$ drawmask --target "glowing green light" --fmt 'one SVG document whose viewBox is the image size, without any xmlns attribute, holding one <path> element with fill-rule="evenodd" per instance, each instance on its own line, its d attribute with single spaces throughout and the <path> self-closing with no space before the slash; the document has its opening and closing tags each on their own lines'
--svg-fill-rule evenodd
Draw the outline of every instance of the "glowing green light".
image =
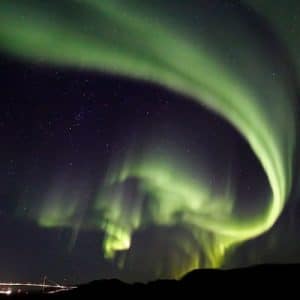
<svg viewBox="0 0 300 300">
<path fill-rule="evenodd" d="M 151 220 L 157 225 L 168 225 L 185 224 L 200 241 L 213 268 L 220 266 L 227 248 L 234 244 L 262 234 L 272 226 L 282 211 L 291 187 L 292 175 L 292 161 L 295 141 L 293 104 L 294 91 L 290 81 L 285 79 L 288 75 L 287 67 L 268 45 L 263 45 L 257 32 L 252 32 L 237 12 L 229 11 L 221 15 L 209 13 L 206 4 L 200 4 L 196 11 L 185 1 L 166 1 L 163 5 L 158 1 L 112 0 L 61 1 L 54 4 L 40 0 L 22 1 L 2 0 L 0 6 L 0 47 L 4 50 L 22 57 L 55 64 L 93 69 L 116 73 L 154 82 L 186 95 L 214 111 L 227 120 L 243 135 L 261 163 L 269 181 L 272 193 L 268 207 L 257 216 L 242 219 L 233 213 L 234 196 L 229 194 L 221 198 L 212 198 L 204 179 L 195 182 L 174 163 L 172 167 L 148 157 L 142 162 L 127 162 L 107 179 L 111 184 L 135 177 L 140 178 L 142 194 L 150 194 L 159 207 Z M 100 191 L 94 209 L 104 221 L 94 221 L 94 226 L 103 229 L 106 233 L 104 249 L 107 257 L 112 257 L 115 251 L 129 248 L 132 234 L 141 227 L 147 226 L 140 214 L 139 206 L 130 212 L 124 212 L 123 196 Z M 38 222 L 45 226 L 62 226 L 57 208 Z M 192 263 L 177 272 L 175 265 L 173 275 L 180 274 L 201 263 L 196 252 Z M 63 225 L 73 226 L 71 215 Z M 281 76 L 272 77 L 273 69 Z M 174 218 L 180 214 L 180 219 Z"/>
</svg>

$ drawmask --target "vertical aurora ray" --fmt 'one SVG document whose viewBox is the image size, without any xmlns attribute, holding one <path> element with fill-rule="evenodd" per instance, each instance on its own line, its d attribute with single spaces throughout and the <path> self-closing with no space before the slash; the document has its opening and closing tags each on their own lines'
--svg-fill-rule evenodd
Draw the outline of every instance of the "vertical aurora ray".
<svg viewBox="0 0 300 300">
<path fill-rule="evenodd" d="M 210 194 L 204 180 L 196 183 L 174 162 L 169 163 L 146 154 L 142 160 L 131 158 L 118 166 L 108 177 L 106 187 L 101 188 L 95 203 L 93 219 L 86 222 L 88 226 L 99 227 L 107 233 L 104 248 L 107 256 L 112 257 L 117 250 L 128 249 L 134 232 L 151 224 L 176 226 L 178 222 L 186 227 L 200 244 L 209 262 L 206 266 L 220 267 L 226 249 L 232 245 L 257 236 L 269 229 L 279 217 L 290 191 L 292 182 L 292 164 L 295 141 L 295 120 L 293 104 L 295 93 L 290 67 L 283 51 L 264 28 L 261 20 L 242 7 L 232 6 L 229 1 L 198 1 L 197 5 L 191 1 L 145 1 L 129 0 L 43 1 L 39 0 L 15 1 L 3 0 L 0 5 L 0 46 L 3 51 L 28 59 L 59 65 L 72 66 L 119 74 L 153 82 L 188 96 L 217 113 L 233 125 L 247 141 L 260 162 L 268 179 L 272 193 L 267 207 L 254 217 L 245 218 L 235 214 L 232 207 L 237 200 L 229 193 L 224 201 L 209 199 Z M 124 212 L 123 190 L 109 187 L 137 177 L 141 182 L 136 193 L 140 196 L 149 195 L 159 204 L 159 209 L 151 213 L 151 220 L 146 222 L 138 203 Z M 198 258 L 197 247 L 185 244 L 188 252 L 195 252 L 190 264 L 171 271 L 172 275 L 178 276 L 194 267 L 202 265 Z M 66 220 L 62 210 L 59 217 L 59 208 L 51 220 Z M 70 215 L 65 222 L 72 226 L 75 220 Z M 61 221 L 55 222 L 51 221 L 51 226 L 61 226 Z M 180 211 L 181 215 L 180 221 L 173 219 Z M 40 225 L 47 224 L 42 216 L 39 220 Z"/>
</svg>

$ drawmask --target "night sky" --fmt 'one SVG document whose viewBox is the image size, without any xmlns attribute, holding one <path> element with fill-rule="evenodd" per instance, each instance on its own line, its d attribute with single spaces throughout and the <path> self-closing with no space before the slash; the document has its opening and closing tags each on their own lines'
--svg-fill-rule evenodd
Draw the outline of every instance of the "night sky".
<svg viewBox="0 0 300 300">
<path fill-rule="evenodd" d="M 252 7 L 245 6 L 236 1 L 152 1 L 117 0 L 61 1 L 44 2 L 40 0 L 4 1 L 0 5 L 0 95 L 1 103 L 0 126 L 0 237 L 0 281 L 39 281 L 45 275 L 54 281 L 81 282 L 95 279 L 116 277 L 128 281 L 178 277 L 195 268 L 232 268 L 261 263 L 300 263 L 300 221 L 297 144 L 299 79 L 299 5 L 297 1 L 251 1 Z"/>
</svg>

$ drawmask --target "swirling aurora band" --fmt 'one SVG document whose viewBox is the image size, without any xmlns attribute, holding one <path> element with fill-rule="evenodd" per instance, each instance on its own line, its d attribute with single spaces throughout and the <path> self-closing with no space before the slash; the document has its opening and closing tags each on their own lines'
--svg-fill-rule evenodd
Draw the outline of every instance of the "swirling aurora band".
<svg viewBox="0 0 300 300">
<path fill-rule="evenodd" d="M 275 42 L 264 42 L 268 34 L 256 17 L 249 17 L 245 8 L 229 5 L 229 1 L 198 1 L 197 6 L 191 1 L 86 0 L 82 1 L 68 0 L 52 1 L 32 0 L 20 1 L 2 0 L 0 6 L 0 47 L 5 51 L 24 58 L 58 65 L 71 66 L 119 74 L 153 82 L 188 96 L 217 113 L 233 125 L 247 141 L 263 167 L 272 191 L 267 207 L 256 216 L 242 218 L 234 213 L 232 207 L 237 200 L 232 195 L 225 201 L 229 209 L 224 209 L 224 201 L 213 199 L 206 201 L 209 194 L 203 182 L 194 182 L 175 165 L 147 157 L 141 162 L 130 161 L 123 164 L 108 179 L 107 183 L 112 184 L 125 181 L 132 177 L 141 179 L 144 192 L 154 193 L 160 203 L 160 209 L 151 222 L 160 225 L 174 225 L 178 222 L 184 225 L 196 236 L 209 261 L 204 266 L 217 267 L 221 265 L 226 249 L 235 244 L 257 236 L 270 229 L 280 215 L 291 188 L 292 178 L 292 163 L 295 140 L 295 118 L 293 110 L 294 86 L 289 77 L 289 66 Z M 95 203 L 95 212 L 99 211 L 99 221 L 86 221 L 86 226 L 98 226 L 106 232 L 104 248 L 107 257 L 112 257 L 116 251 L 129 248 L 132 234 L 141 227 L 146 226 L 136 208 L 129 214 L 122 215 L 122 196 L 114 195 L 114 199 L 109 199 L 109 194 L 101 191 Z M 51 204 L 51 213 L 42 211 L 36 219 L 41 226 L 74 226 L 75 203 L 69 204 L 58 201 Z M 193 253 L 193 263 L 175 270 L 171 276 L 178 276 L 194 267 L 199 267 L 201 263 L 197 257 L 197 253 Z M 182 219 L 174 221 L 174 215 L 182 211 Z M 214 238 L 210 238 L 203 232 L 209 232 Z M 211 201 L 217 205 L 210 210 Z"/>
</svg>

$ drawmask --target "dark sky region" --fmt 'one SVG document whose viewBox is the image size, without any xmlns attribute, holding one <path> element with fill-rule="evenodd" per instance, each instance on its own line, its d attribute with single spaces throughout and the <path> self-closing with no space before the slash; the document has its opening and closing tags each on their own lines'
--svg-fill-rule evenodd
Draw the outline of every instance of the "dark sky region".
<svg viewBox="0 0 300 300">
<path fill-rule="evenodd" d="M 128 281 L 180 276 L 193 268 L 228 267 L 232 268 L 261 263 L 297 263 L 300 259 L 300 231 L 297 174 L 297 145 L 297 133 L 291 134 L 297 126 L 298 82 L 295 32 L 300 32 L 297 13 L 300 5 L 293 1 L 279 1 L 276 6 L 269 1 L 253 6 L 266 18 L 261 21 L 252 8 L 245 9 L 236 1 L 212 1 L 213 5 L 188 1 L 191 6 L 178 15 L 179 1 L 169 10 L 175 14 L 168 16 L 170 1 L 157 1 L 151 10 L 143 0 L 139 6 L 133 1 L 112 1 L 117 7 L 101 4 L 98 13 L 91 13 L 92 4 L 80 4 L 76 1 L 62 1 L 48 10 L 37 0 L 30 0 L 24 6 L 15 1 L 5 1 L 1 4 L 6 17 L 0 12 L 0 97 L 1 101 L 0 126 L 0 281 L 39 281 L 45 275 L 54 281 L 81 282 L 101 278 L 117 277 Z M 173 24 L 177 35 L 170 31 L 175 45 L 181 45 L 181 34 L 188 32 L 186 63 L 176 61 L 176 49 L 169 48 L 158 32 L 156 49 L 147 40 L 148 23 L 167 33 Z M 142 16 L 143 37 L 137 44 L 129 31 L 135 27 L 124 27 L 125 37 L 117 34 L 122 9 L 128 10 L 128 17 Z M 275 186 L 291 186 L 281 193 L 283 206 L 278 216 L 271 199 L 275 188 L 268 180 L 268 175 L 278 172 L 280 179 Z M 238 112 L 227 110 L 225 100 L 228 95 L 234 99 L 233 103 L 250 118 L 246 129 L 239 123 Z M 204 82 L 223 101 L 211 108 L 205 88 L 194 91 L 194 84 L 200 85 Z M 265 153 L 255 144 L 265 127 L 269 138 L 261 144 L 268 150 L 274 144 L 279 156 Z M 119 50 L 147 61 L 146 67 L 139 67 L 139 61 L 118 59 Z M 54 34 L 44 19 L 55 20 L 61 36 Z M 196 18 L 202 5 L 208 14 L 202 20 Z M 100 41 L 116 50 L 112 55 L 106 53 Z M 269 209 L 274 222 L 264 229 Z M 223 21 L 225 38 L 220 41 L 219 28 Z M 235 24 L 242 24 L 240 29 L 226 36 Z M 80 16 L 88 23 L 81 32 Z M 99 65 L 93 57 L 99 49 Z M 90 37 L 81 49 L 82 38 Z M 201 53 L 202 44 L 210 51 Z M 198 74 L 197 67 L 202 65 L 204 70 Z M 162 12 L 152 17 L 160 7 Z M 214 23 L 219 15 L 222 22 Z M 204 35 L 206 31 L 217 36 Z M 270 160 L 276 167 L 267 165 Z M 94 0 L 92 5 L 102 2 Z M 276 16 L 280 8 L 282 15 Z M 168 60 L 173 54 L 175 60 Z"/>
</svg>

